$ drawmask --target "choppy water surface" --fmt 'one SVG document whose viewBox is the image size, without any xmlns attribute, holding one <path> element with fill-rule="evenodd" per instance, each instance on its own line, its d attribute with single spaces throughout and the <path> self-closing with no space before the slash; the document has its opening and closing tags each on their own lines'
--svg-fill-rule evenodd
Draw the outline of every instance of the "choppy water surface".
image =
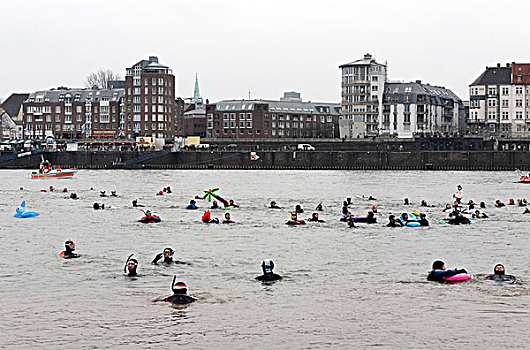
<svg viewBox="0 0 530 350">
<path fill-rule="evenodd" d="M 530 337 L 530 284 L 501 285 L 476 279 L 469 283 L 449 286 L 425 281 L 432 260 L 443 259 L 449 268 L 462 266 L 479 278 L 490 272 L 496 263 L 503 262 L 508 272 L 530 281 L 528 225 L 530 218 L 520 207 L 492 208 L 494 199 L 530 198 L 529 185 L 516 184 L 517 175 L 512 172 L 209 171 L 81 171 L 71 180 L 29 180 L 29 171 L 0 171 L 1 247 L 0 278 L 0 346 L 54 348 L 71 345 L 76 348 L 177 347 L 203 349 L 279 349 L 366 348 L 374 346 L 391 349 L 420 348 L 525 348 Z M 210 187 L 220 187 L 220 193 L 242 205 L 231 212 L 235 225 L 206 225 L 199 222 L 202 211 L 185 211 L 184 206 L 197 194 Z M 487 201 L 489 218 L 467 227 L 437 225 L 443 204 L 449 202 L 457 184 L 463 184 L 465 200 Z M 431 228 L 384 228 L 389 213 L 399 214 L 406 209 L 401 202 L 405 196 L 418 205 L 422 198 L 437 207 L 426 209 Z M 354 197 L 354 213 L 363 214 L 374 204 L 379 206 L 381 224 L 351 229 L 339 221 L 342 199 L 365 194 L 378 198 L 373 202 Z M 173 274 L 187 283 L 190 294 L 199 297 L 199 302 L 179 309 L 153 299 L 168 295 Z M 298 202 L 305 208 L 304 219 L 321 200 L 326 207 L 320 217 L 327 222 L 299 227 L 285 226 L 290 211 Z M 260 262 L 269 257 L 276 263 L 275 271 L 286 279 L 268 286 L 252 280 L 261 273 Z M 150 265 L 151 259 L 166 246 L 174 247 L 176 257 L 192 264 L 167 267 Z M 135 222 L 143 214 L 130 205 L 134 198 L 162 217 L 163 223 L 146 225 Z M 82 258 L 66 261 L 57 257 L 67 237 L 73 239 Z M 124 261 L 131 252 L 139 259 L 139 279 L 123 277 Z M 35 219 L 15 219 L 11 215 L 23 199 L 29 209 L 42 213 Z M 77 201 L 66 199 L 68 194 L 38 191 L 51 185 L 75 191 L 81 199 Z M 98 190 L 118 190 L 119 198 L 100 198 Z M 156 197 L 156 192 L 170 184 L 174 193 Z M 265 208 L 272 199 L 285 209 L 274 211 Z M 96 201 L 112 208 L 94 212 L 91 205 Z M 212 213 L 222 218 L 221 211 Z"/>
</svg>

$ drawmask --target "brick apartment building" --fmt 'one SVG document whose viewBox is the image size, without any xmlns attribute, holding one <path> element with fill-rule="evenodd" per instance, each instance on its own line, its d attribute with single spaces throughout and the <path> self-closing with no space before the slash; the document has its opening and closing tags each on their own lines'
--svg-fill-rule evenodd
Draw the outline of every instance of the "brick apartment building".
<svg viewBox="0 0 530 350">
<path fill-rule="evenodd" d="M 299 93 L 287 92 L 279 101 L 269 100 L 226 100 L 211 104 L 206 104 L 206 137 L 231 138 L 235 139 L 244 138 L 249 139 L 290 137 L 295 138 L 336 138 L 339 132 L 338 123 L 340 115 L 340 104 L 307 102 L 303 102 Z"/>
<path fill-rule="evenodd" d="M 159 138 L 171 138 L 175 136 L 175 128 L 176 124 L 175 115 L 175 77 L 172 73 L 171 69 L 159 63 L 158 58 L 154 56 L 150 56 L 148 60 L 142 60 L 131 67 L 126 69 L 125 85 L 126 127 L 125 133 L 127 137 L 138 136 L 153 136 Z"/>
</svg>

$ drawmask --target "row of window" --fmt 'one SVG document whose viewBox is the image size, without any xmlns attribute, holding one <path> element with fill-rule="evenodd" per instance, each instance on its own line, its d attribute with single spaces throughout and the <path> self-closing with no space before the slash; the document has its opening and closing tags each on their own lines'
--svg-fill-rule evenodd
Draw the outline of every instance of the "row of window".
<svg viewBox="0 0 530 350">
<path fill-rule="evenodd" d="M 26 113 L 33 114 L 51 113 L 51 106 L 26 106 Z M 92 108 L 92 104 L 88 104 L 83 107 L 82 105 L 78 105 L 75 109 L 76 113 L 83 113 L 83 108 L 86 113 L 92 113 L 90 112 L 98 113 L 98 107 L 97 105 Z M 100 108 L 101 113 L 107 113 L 111 110 L 109 105 L 101 105 Z M 72 106 L 65 106 L 64 111 L 65 113 L 70 114 L 72 113 Z M 55 106 L 55 113 L 61 113 L 61 106 Z M 118 109 L 116 105 L 112 105 L 112 113 L 116 113 L 117 109 Z M 122 108 L 119 109 L 122 110 Z"/>
<path fill-rule="evenodd" d="M 145 86 L 149 85 L 150 82 L 152 85 L 167 86 L 171 87 L 171 81 L 169 81 L 163 78 L 144 78 L 144 84 Z M 136 86 L 140 86 L 141 84 L 141 77 L 133 77 L 133 85 Z"/>
<path fill-rule="evenodd" d="M 166 91 L 166 88 L 162 86 L 158 86 L 160 87 L 152 87 L 151 90 L 151 94 L 154 95 L 164 95 Z M 137 87 L 136 86 L 133 90 L 133 94 L 136 95 L 141 95 L 141 88 Z M 150 89 L 147 87 L 144 88 L 144 93 L 145 95 L 149 94 Z M 131 88 L 128 88 L 128 94 L 130 97 L 131 93 Z"/>
<path fill-rule="evenodd" d="M 470 95 L 480 95 L 480 89 L 477 87 L 471 87 L 470 90 Z M 496 95 L 498 90 L 497 91 L 497 87 L 488 87 L 487 92 L 488 90 L 488 95 Z M 509 95 L 510 89 L 509 87 L 502 87 L 501 90 L 501 94 L 504 95 Z M 523 87 L 518 86 L 516 87 L 515 88 L 515 94 L 518 95 L 522 95 L 523 93 Z"/>
</svg>

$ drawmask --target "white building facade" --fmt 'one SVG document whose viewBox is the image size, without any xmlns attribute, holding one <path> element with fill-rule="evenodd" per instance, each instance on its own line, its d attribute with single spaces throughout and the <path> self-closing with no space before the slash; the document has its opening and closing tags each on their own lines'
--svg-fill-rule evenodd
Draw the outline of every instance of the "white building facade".
<svg viewBox="0 0 530 350">
<path fill-rule="evenodd" d="M 453 92 L 446 88 L 423 84 L 419 81 L 409 83 L 395 82 L 389 82 L 387 75 L 387 65 L 378 63 L 367 53 L 363 59 L 339 66 L 342 71 L 342 82 L 341 101 L 342 109 L 339 127 L 341 138 L 357 138 L 379 136 L 388 136 L 406 138 L 412 137 L 416 134 L 454 134 L 460 132 L 460 119 L 464 112 L 463 102 Z"/>
<path fill-rule="evenodd" d="M 499 64 L 495 67 L 489 67 L 469 86 L 470 100 L 470 109 L 467 124 L 470 133 L 490 137 L 511 138 L 530 137 L 530 121 L 528 113 L 530 93 L 528 77 L 518 73 L 528 69 L 529 64 L 523 64 L 511 63 L 503 67 Z"/>
</svg>

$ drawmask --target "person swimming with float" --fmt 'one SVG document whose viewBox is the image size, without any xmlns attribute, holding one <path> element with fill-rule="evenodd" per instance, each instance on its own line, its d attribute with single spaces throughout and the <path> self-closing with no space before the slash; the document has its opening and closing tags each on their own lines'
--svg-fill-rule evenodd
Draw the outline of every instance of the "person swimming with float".
<svg viewBox="0 0 530 350">
<path fill-rule="evenodd" d="M 269 209 L 281 209 L 281 207 L 279 207 L 275 201 L 271 201 L 270 204 Z"/>
<path fill-rule="evenodd" d="M 167 246 L 162 253 L 157 254 L 151 263 L 157 265 L 158 265 L 159 260 L 163 258 L 163 263 L 168 264 L 173 264 L 171 263 L 180 264 L 188 264 L 187 262 L 176 260 L 173 259 L 174 254 L 174 250 L 172 248 L 168 247 Z"/>
<path fill-rule="evenodd" d="M 192 303 L 196 301 L 197 299 L 188 295 L 187 294 L 187 285 L 183 282 L 180 281 L 175 283 L 176 279 L 174 275 L 171 288 L 173 292 L 173 295 L 160 299 L 155 300 L 160 302 L 160 300 L 171 303 L 177 305 L 184 305 Z"/>
<path fill-rule="evenodd" d="M 202 222 L 205 223 L 212 223 L 217 224 L 219 223 L 219 219 L 217 217 L 213 219 L 211 219 L 211 214 L 209 210 L 207 210 L 203 215 L 201 219 Z"/>
<path fill-rule="evenodd" d="M 307 219 L 307 221 L 312 222 L 325 222 L 324 220 L 320 220 L 319 218 L 319 214 L 315 212 L 316 213 L 313 213 L 311 218 Z"/>
<path fill-rule="evenodd" d="M 456 268 L 452 270 L 447 270 L 443 261 L 437 260 L 432 263 L 432 269 L 429 273 L 427 277 L 427 281 L 445 282 L 445 278 L 453 276 L 464 273 L 467 274 L 467 271 L 464 269 L 458 269 Z"/>
<path fill-rule="evenodd" d="M 449 221 L 448 219 L 447 223 L 453 225 L 467 224 L 471 224 L 471 222 L 468 218 L 464 216 L 462 212 L 457 212 Z"/>
<path fill-rule="evenodd" d="M 347 222 L 349 228 L 357 228 L 359 227 L 355 225 L 355 221 L 353 216 L 352 215 L 348 215 L 348 216 L 345 221 L 346 221 L 346 224 Z"/>
<path fill-rule="evenodd" d="M 127 276 L 131 277 L 135 277 L 137 276 L 137 272 L 138 262 L 136 259 L 132 258 L 133 254 L 131 254 L 127 259 L 124 268 L 124 273 L 127 273 Z"/>
<path fill-rule="evenodd" d="M 224 224 L 228 224 L 235 223 L 235 222 L 231 220 L 231 216 L 229 212 L 227 212 L 226 214 L 225 212 L 224 218 L 225 218 L 222 223 Z"/>
<path fill-rule="evenodd" d="M 505 274 L 505 268 L 502 264 L 498 264 L 494 266 L 493 274 L 486 277 L 486 280 L 490 280 L 500 282 L 509 282 L 513 283 L 517 282 L 517 278 L 514 276 Z"/>
<path fill-rule="evenodd" d="M 199 208 L 196 205 L 196 201 L 194 200 L 190 200 L 190 202 L 186 207 L 185 209 L 190 210 L 194 210 Z"/>
<path fill-rule="evenodd" d="M 371 224 L 373 224 L 377 222 L 377 220 L 373 211 L 369 211 L 366 218 L 366 223 Z"/>
<path fill-rule="evenodd" d="M 229 199 L 229 205 L 227 206 L 235 208 L 239 208 L 239 205 L 238 205 L 233 202 L 235 201 L 231 199 L 230 201 Z"/>
<path fill-rule="evenodd" d="M 377 206 L 373 206 L 372 205 L 371 210 L 373 213 L 377 213 Z"/>
<path fill-rule="evenodd" d="M 80 256 L 80 254 L 75 253 L 75 246 L 74 242 L 70 239 L 68 239 L 65 243 L 65 250 L 59 253 L 60 257 L 65 258 L 63 259 L 79 258 Z"/>
<path fill-rule="evenodd" d="M 479 210 L 475 210 L 472 215 L 472 218 L 488 218 L 489 216 L 484 213 L 480 212 Z"/>
<path fill-rule="evenodd" d="M 389 223 L 385 226 L 390 227 L 403 227 L 404 225 L 401 221 L 401 220 L 395 218 L 395 215 L 390 215 L 389 218 Z"/>
<path fill-rule="evenodd" d="M 273 261 L 268 259 L 263 261 L 261 265 L 263 273 L 263 275 L 257 276 L 255 279 L 259 281 L 265 282 L 281 280 L 283 278 L 280 275 L 273 273 L 274 266 L 275 266 Z"/>
</svg>

